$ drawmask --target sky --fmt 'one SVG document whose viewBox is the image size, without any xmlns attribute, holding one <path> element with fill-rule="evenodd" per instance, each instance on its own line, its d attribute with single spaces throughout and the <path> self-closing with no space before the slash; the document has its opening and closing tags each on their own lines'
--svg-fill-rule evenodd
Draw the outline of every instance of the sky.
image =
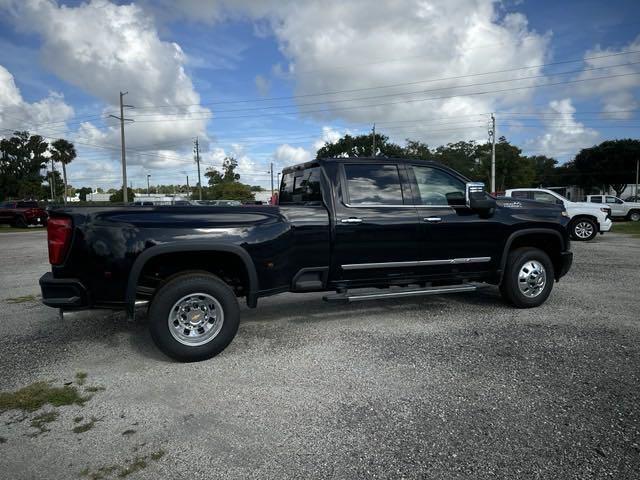
<svg viewBox="0 0 640 480">
<path fill-rule="evenodd" d="M 197 171 L 193 156 L 193 141 L 198 137 L 202 169 L 219 168 L 225 156 L 237 158 L 242 182 L 270 187 L 270 163 L 275 170 L 312 159 L 319 147 L 346 134 L 370 133 L 372 126 L 401 145 L 409 138 L 426 142 L 431 148 L 462 140 L 487 141 L 491 113 L 495 113 L 498 137 L 503 135 L 529 155 L 544 154 L 565 163 L 583 148 L 614 138 L 637 138 L 640 127 L 640 1 L 471 0 L 305 0 L 167 0 L 111 1 L 0 0 L 0 137 L 25 129 L 53 140 L 64 137 L 75 143 L 79 157 L 67 168 L 70 185 L 109 188 L 121 185 L 120 138 L 119 115 L 119 92 L 126 92 L 125 125 L 128 181 L 135 187 L 159 184 L 196 184 Z"/>
</svg>

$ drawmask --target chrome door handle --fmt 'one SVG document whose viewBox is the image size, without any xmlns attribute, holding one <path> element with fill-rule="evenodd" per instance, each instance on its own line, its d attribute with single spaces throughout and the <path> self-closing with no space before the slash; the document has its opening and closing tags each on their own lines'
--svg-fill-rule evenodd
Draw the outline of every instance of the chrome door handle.
<svg viewBox="0 0 640 480">
<path fill-rule="evenodd" d="M 341 223 L 355 224 L 362 223 L 362 219 L 361 218 L 351 217 L 349 218 L 345 218 L 341 219 Z"/>
<path fill-rule="evenodd" d="M 442 221 L 442 218 L 440 217 L 426 217 L 423 219 L 425 222 L 432 223 L 438 223 Z"/>
</svg>

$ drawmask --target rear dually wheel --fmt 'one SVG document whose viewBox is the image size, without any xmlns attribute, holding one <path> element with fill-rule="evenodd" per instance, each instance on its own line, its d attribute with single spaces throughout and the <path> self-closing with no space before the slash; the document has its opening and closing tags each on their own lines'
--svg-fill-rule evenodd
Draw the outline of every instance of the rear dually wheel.
<svg viewBox="0 0 640 480">
<path fill-rule="evenodd" d="M 233 290 L 216 276 L 205 273 L 190 273 L 175 277 L 162 286 L 155 295 L 149 310 L 149 326 L 152 337 L 159 349 L 172 358 L 184 362 L 205 360 L 222 352 L 231 342 L 235 336 L 239 325 L 239 306 Z"/>
</svg>

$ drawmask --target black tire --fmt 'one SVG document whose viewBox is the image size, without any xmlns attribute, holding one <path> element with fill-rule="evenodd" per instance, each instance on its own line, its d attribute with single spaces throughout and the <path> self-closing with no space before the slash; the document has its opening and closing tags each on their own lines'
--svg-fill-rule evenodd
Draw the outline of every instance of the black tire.
<svg viewBox="0 0 640 480">
<path fill-rule="evenodd" d="M 503 278 L 500 287 L 501 294 L 506 301 L 517 308 L 529 308 L 536 307 L 544 303 L 549 296 L 552 290 L 554 281 L 554 270 L 552 262 L 545 252 L 536 248 L 530 247 L 524 247 L 513 250 L 509 253 Z M 521 291 L 519 278 L 521 270 L 528 263 L 533 262 L 543 265 L 546 277 L 543 288 L 533 297 L 528 296 Z M 533 269 L 530 269 L 534 274 Z"/>
<path fill-rule="evenodd" d="M 233 290 L 225 283 L 216 276 L 204 273 L 190 273 L 175 277 L 160 288 L 154 297 L 149 310 L 149 326 L 151 335 L 155 343 L 161 351 L 173 359 L 183 362 L 201 361 L 212 357 L 220 353 L 231 343 L 237 332 L 239 324 L 239 306 Z M 197 293 L 202 293 L 210 296 L 218 302 L 223 314 L 222 326 L 218 333 L 201 345 L 186 345 L 173 336 L 181 334 L 173 332 L 169 326 L 169 316 L 177 302 L 185 297 Z M 201 313 L 195 307 L 193 312 Z M 180 325 L 176 322 L 176 328 Z"/>
<path fill-rule="evenodd" d="M 569 229 L 570 233 L 572 239 L 578 241 L 589 241 L 596 237 L 599 229 L 597 223 L 593 220 L 589 218 L 583 217 L 573 219 L 569 225 Z"/>
<path fill-rule="evenodd" d="M 20 216 L 17 216 L 14 220 L 12 224 L 13 227 L 18 228 L 27 228 L 28 225 L 24 217 Z"/>
<path fill-rule="evenodd" d="M 633 221 L 635 222 L 640 221 L 640 210 L 633 210 L 629 212 L 627 216 L 627 220 Z"/>
</svg>

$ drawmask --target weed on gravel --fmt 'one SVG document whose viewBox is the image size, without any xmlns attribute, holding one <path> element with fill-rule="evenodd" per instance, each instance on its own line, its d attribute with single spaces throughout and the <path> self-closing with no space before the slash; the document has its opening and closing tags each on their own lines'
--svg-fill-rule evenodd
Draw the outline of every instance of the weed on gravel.
<svg viewBox="0 0 640 480">
<path fill-rule="evenodd" d="M 11 410 L 20 410 L 28 412 L 32 412 L 37 410 L 47 404 L 58 407 L 60 406 L 76 404 L 82 406 L 90 399 L 90 397 L 81 395 L 78 391 L 76 387 L 68 385 L 61 387 L 52 386 L 50 382 L 39 381 L 13 392 L 0 392 L 0 413 Z"/>
<path fill-rule="evenodd" d="M 46 432 L 50 431 L 46 425 L 53 422 L 58 418 L 59 414 L 57 411 L 48 411 L 34 417 L 31 421 L 31 426 L 40 430 L 30 436 L 37 436 Z"/>
<path fill-rule="evenodd" d="M 120 478 L 125 478 L 148 467 L 149 465 L 149 461 L 158 461 L 167 453 L 162 449 L 160 449 L 147 455 L 137 455 L 133 458 L 125 461 L 123 465 L 115 465 L 103 466 L 93 470 L 88 467 L 79 472 L 79 476 L 88 478 L 91 480 L 101 480 L 109 477 L 115 474 Z"/>
</svg>

